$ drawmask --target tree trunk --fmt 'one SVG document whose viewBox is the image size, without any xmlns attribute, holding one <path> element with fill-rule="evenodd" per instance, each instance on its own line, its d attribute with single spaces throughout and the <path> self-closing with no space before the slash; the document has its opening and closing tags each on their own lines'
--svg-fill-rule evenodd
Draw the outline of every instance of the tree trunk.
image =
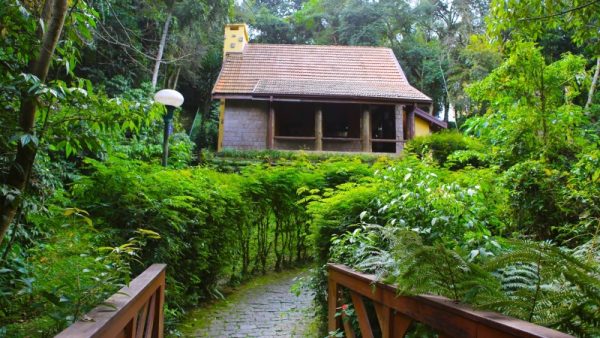
<svg viewBox="0 0 600 338">
<path fill-rule="evenodd" d="M 181 70 L 181 67 L 177 67 L 177 69 L 174 80 L 171 85 L 171 88 L 175 90 L 176 90 L 180 74 Z"/>
<path fill-rule="evenodd" d="M 206 121 L 208 120 L 211 106 L 211 101 L 209 97 L 208 99 L 206 99 L 203 105 L 203 111 L 201 114 L 201 119 L 199 129 L 198 145 L 198 149 L 199 153 L 205 148 L 203 147 L 208 147 L 208 144 L 204 144 L 204 140 L 206 136 L 205 130 L 206 126 Z"/>
<path fill-rule="evenodd" d="M 13 193 L 3 194 L 0 198 L 0 244 L 14 218 L 22 197 L 22 193 L 27 185 L 36 154 L 37 148 L 36 142 L 31 141 L 25 144 L 18 141 L 16 157 L 10 168 L 9 172 L 6 178 L 6 183 L 9 188 L 13 189 Z M 68 7 L 67 0 L 47 0 L 44 6 L 44 12 L 42 16 L 42 21 L 47 21 L 46 29 L 41 36 L 40 55 L 29 64 L 29 72 L 39 78 L 40 82 L 45 82 L 54 52 L 62 31 Z M 25 134 L 33 135 L 35 123 L 38 96 L 31 96 L 25 91 L 21 95 L 21 103 L 19 117 L 19 128 Z"/>
<path fill-rule="evenodd" d="M 444 112 L 445 110 L 444 118 L 444 122 L 448 123 L 449 121 L 450 98 L 450 95 L 447 87 L 447 83 L 445 77 L 444 71 L 442 67 L 442 61 L 440 56 L 439 61 L 439 65 L 440 73 L 442 77 L 444 89 L 446 96 L 444 102 Z"/>
<path fill-rule="evenodd" d="M 600 72 L 600 56 L 598 56 L 597 59 L 596 68 L 588 94 L 588 98 L 585 106 L 584 111 L 588 112 L 590 107 L 593 102 L 594 95 L 598 80 Z"/>
<path fill-rule="evenodd" d="M 152 88 L 156 88 L 161 63 L 165 46 L 171 19 L 173 14 L 169 12 L 164 25 L 162 35 L 157 54 L 154 68 L 152 78 Z"/>
</svg>

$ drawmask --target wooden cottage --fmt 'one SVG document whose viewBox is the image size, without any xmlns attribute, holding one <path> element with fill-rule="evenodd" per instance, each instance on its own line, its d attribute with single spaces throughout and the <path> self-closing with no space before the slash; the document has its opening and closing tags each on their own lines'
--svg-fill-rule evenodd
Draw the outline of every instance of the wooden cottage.
<svg viewBox="0 0 600 338">
<path fill-rule="evenodd" d="M 243 24 L 226 25 L 223 67 L 211 94 L 221 102 L 218 148 L 249 149 L 266 149 L 369 152 L 400 152 L 406 140 L 441 129 L 446 128 L 446 124 L 434 117 L 430 98 L 411 86 L 391 49 L 377 47 L 257 44 L 248 43 L 247 27 Z"/>
</svg>

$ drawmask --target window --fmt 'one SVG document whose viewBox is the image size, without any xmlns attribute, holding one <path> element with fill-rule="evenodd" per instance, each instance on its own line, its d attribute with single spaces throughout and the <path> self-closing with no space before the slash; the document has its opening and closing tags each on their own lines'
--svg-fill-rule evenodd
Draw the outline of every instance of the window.
<svg viewBox="0 0 600 338">
<path fill-rule="evenodd" d="M 294 137 L 315 137 L 315 107 L 313 104 L 303 103 L 286 103 L 280 102 L 278 103 L 274 103 L 275 117 L 275 136 Z"/>
<path fill-rule="evenodd" d="M 323 138 L 360 138 L 360 134 L 361 106 L 354 104 L 328 104 L 323 106 Z"/>
</svg>

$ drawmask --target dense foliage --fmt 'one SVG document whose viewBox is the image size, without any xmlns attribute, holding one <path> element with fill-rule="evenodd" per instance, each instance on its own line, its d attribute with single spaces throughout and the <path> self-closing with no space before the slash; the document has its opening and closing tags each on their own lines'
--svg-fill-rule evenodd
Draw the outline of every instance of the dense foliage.
<svg viewBox="0 0 600 338">
<path fill-rule="evenodd" d="M 586 78 L 583 59 L 568 54 L 548 66 L 535 45 L 518 43 L 507 60 L 482 81 L 472 84 L 468 90 L 474 102 L 482 104 L 483 114 L 465 122 L 465 132 L 478 138 L 452 133 L 443 133 L 411 141 L 405 148 L 409 156 L 376 173 L 371 180 L 357 186 L 343 186 L 327 197 L 312 202 L 308 209 L 313 216 L 321 262 L 333 260 L 376 275 L 385 281 L 397 285 L 403 294 L 433 293 L 582 336 L 599 335 L 600 281 L 599 239 L 600 220 L 597 197 L 600 193 L 600 169 L 598 165 L 598 141 L 597 116 L 587 113 L 581 105 L 581 87 Z M 325 292 L 323 276 L 317 274 L 316 289 Z"/>
<path fill-rule="evenodd" d="M 168 263 L 167 320 L 172 333 L 181 314 L 201 301 L 220 296 L 224 284 L 235 284 L 262 273 L 316 260 L 319 266 L 311 285 L 315 288 L 317 305 L 326 301 L 323 262 L 335 261 L 372 273 L 408 294 L 434 293 L 582 336 L 600 336 L 600 112 L 597 3 L 520 1 L 289 0 L 208 1 L 200 0 L 0 1 L 0 337 L 49 337 L 79 318 L 155 261 Z M 222 25 L 235 20 L 249 23 L 254 42 L 367 45 L 391 47 L 413 85 L 431 97 L 444 118 L 456 112 L 458 129 L 411 140 L 400 158 L 275 151 L 210 153 L 217 140 L 218 105 L 209 95 L 222 64 Z M 157 88 L 178 88 L 187 100 L 176 115 L 168 168 L 160 167 L 163 108 L 150 99 Z"/>
</svg>

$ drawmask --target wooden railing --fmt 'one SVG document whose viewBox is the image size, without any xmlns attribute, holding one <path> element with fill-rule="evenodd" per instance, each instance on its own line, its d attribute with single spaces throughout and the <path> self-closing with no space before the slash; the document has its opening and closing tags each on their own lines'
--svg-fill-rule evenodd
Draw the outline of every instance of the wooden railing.
<svg viewBox="0 0 600 338">
<path fill-rule="evenodd" d="M 103 337 L 110 338 L 162 338 L 164 333 L 164 317 L 163 313 L 165 285 L 165 264 L 154 264 L 132 281 L 128 287 L 124 287 L 105 302 L 111 306 L 102 305 L 95 308 L 85 317 L 85 321 L 79 320 L 55 337 L 63 338 Z"/>
<path fill-rule="evenodd" d="M 462 338 L 479 337 L 493 338 L 506 337 L 545 337 L 560 338 L 573 336 L 547 328 L 492 312 L 476 311 L 469 307 L 443 297 L 426 295 L 416 296 L 399 296 L 395 287 L 377 282 L 374 276 L 357 272 L 343 265 L 333 264 L 328 264 L 328 328 L 330 332 L 343 328 L 347 337 L 354 337 L 355 333 L 347 321 L 341 322 L 342 316 L 335 316 L 340 308 L 340 298 L 342 287 L 348 289 L 363 338 L 370 338 L 374 336 L 365 300 L 369 300 L 373 305 L 378 324 L 383 338 L 394 337 L 404 337 L 413 322 L 419 322 L 435 330 L 439 337 L 458 337 Z"/>
</svg>

